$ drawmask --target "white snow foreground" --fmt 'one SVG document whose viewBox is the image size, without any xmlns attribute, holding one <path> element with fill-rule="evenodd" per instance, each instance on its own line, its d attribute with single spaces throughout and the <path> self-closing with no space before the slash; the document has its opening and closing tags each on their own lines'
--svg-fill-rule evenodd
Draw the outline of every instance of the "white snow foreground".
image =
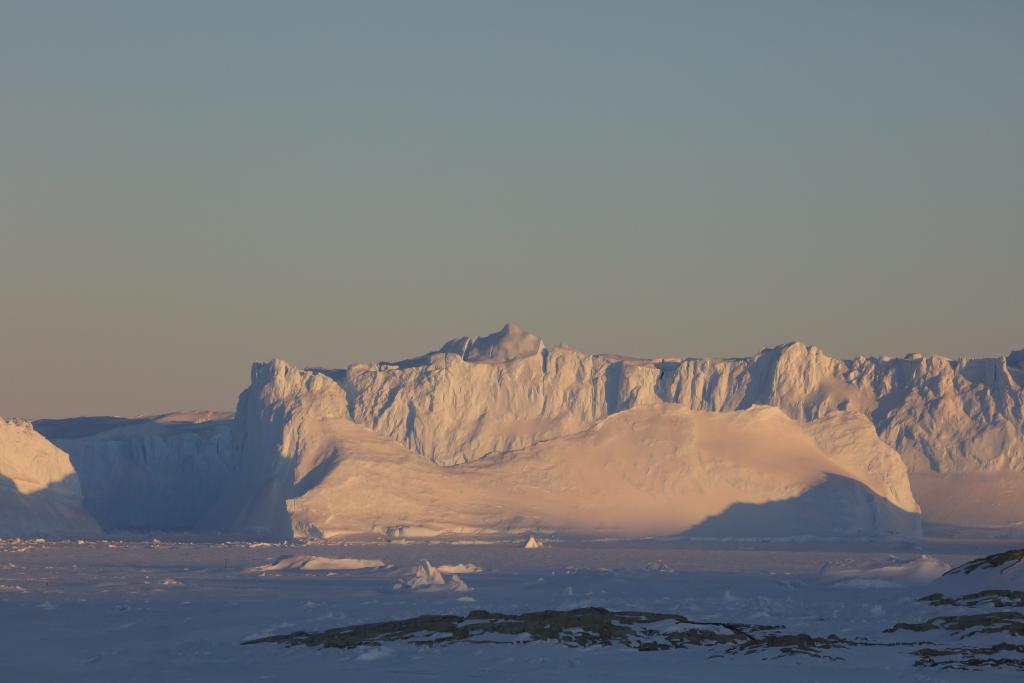
<svg viewBox="0 0 1024 683">
<path fill-rule="evenodd" d="M 0 541 L 0 623 L 4 624 L 3 680 L 102 682 L 152 679 L 154 671 L 171 671 L 176 680 L 247 682 L 258 679 L 315 681 L 345 679 L 364 681 L 481 680 L 566 681 L 896 681 L 1019 681 L 1022 592 L 993 591 L 972 595 L 992 583 L 946 589 L 913 581 L 907 571 L 855 584 L 814 573 L 825 562 L 841 562 L 841 568 L 916 567 L 915 573 L 928 564 L 917 555 L 867 543 L 840 547 L 809 544 L 735 546 L 677 541 L 559 541 L 543 551 L 523 551 L 522 543 L 346 544 L 344 557 L 381 559 L 389 568 L 317 573 L 252 575 L 247 568 L 273 563 L 282 550 L 264 544 Z M 486 558 L 486 572 L 463 577 L 474 591 L 391 589 L 398 579 L 411 579 L 420 549 L 443 575 L 445 566 Z M 960 544 L 924 544 L 935 560 L 958 565 L 971 556 L 997 553 L 965 578 L 988 574 L 1005 579 L 1020 566 L 1002 543 L 975 542 L 967 555 Z M 351 640 L 323 649 L 242 642 L 289 634 L 318 637 L 331 631 Z"/>
<path fill-rule="evenodd" d="M 66 453 L 57 448 L 34 430 L 30 422 L 22 420 L 5 420 L 0 417 L 0 536 L 38 536 L 56 538 L 98 535 L 100 528 L 82 506 L 82 498 L 77 476 Z"/>
<path fill-rule="evenodd" d="M 468 534 L 526 535 L 537 531 L 592 536 L 625 537 L 681 534 L 717 537 L 852 537 L 919 534 L 918 512 L 900 456 L 878 440 L 865 417 L 852 414 L 835 415 L 805 428 L 776 408 L 762 407 L 727 413 L 699 412 L 664 403 L 622 411 L 599 420 L 577 433 L 451 467 L 440 467 L 400 443 L 351 420 L 345 391 L 331 376 L 275 361 L 254 366 L 252 385 L 241 395 L 235 425 L 236 448 L 227 492 L 208 524 L 269 537 L 335 537 L 368 533 L 408 537 Z"/>
</svg>

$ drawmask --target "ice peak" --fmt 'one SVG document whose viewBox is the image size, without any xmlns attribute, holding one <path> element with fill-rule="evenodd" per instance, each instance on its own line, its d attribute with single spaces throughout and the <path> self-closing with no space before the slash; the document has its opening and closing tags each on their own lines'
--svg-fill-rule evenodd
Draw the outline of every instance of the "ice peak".
<svg viewBox="0 0 1024 683">
<path fill-rule="evenodd" d="M 794 340 L 772 347 L 766 347 L 761 351 L 761 355 L 771 355 L 779 357 L 799 357 L 814 353 L 818 349 L 813 346 L 809 346 L 798 340 Z"/>
<path fill-rule="evenodd" d="M 252 384 L 264 384 L 273 382 L 276 378 L 284 375 L 295 368 L 286 361 L 278 358 L 271 359 L 273 360 L 252 363 L 251 368 L 251 380 Z"/>
<path fill-rule="evenodd" d="M 461 355 L 464 360 L 475 362 L 504 363 L 536 355 L 544 348 L 543 340 L 513 323 L 507 323 L 500 330 L 489 335 L 477 337 L 464 337 L 452 340 L 442 346 L 441 352 Z"/>
</svg>

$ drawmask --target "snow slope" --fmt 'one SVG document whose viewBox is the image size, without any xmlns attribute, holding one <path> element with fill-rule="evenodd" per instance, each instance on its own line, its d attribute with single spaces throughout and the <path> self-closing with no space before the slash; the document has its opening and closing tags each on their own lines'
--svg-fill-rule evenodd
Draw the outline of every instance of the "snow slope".
<svg viewBox="0 0 1024 683">
<path fill-rule="evenodd" d="M 884 446 L 864 423 L 842 418 L 820 423 L 812 433 L 773 407 L 726 413 L 695 412 L 678 405 L 661 404 L 619 412 L 573 434 L 453 467 L 440 467 L 400 444 L 350 419 L 344 390 L 324 373 L 300 370 L 280 361 L 254 365 L 252 385 L 240 396 L 229 490 L 211 524 L 271 536 L 339 536 L 370 533 L 428 536 L 442 534 L 518 534 L 533 530 L 594 536 L 670 535 L 685 532 L 716 536 L 851 536 L 918 533 L 917 509 L 899 455 Z M 832 443 L 840 455 L 833 457 L 821 447 Z"/>
<path fill-rule="evenodd" d="M 902 455 L 911 471 L 1024 471 L 1024 349 L 1001 358 L 953 360 L 937 356 L 833 359 L 817 348 L 796 342 L 764 350 L 752 358 L 637 360 L 608 355 L 589 355 L 564 346 L 548 348 L 540 339 L 511 324 L 490 336 L 452 340 L 433 353 L 403 362 L 350 366 L 347 370 L 320 371 L 337 380 L 344 389 L 352 418 L 438 463 L 449 465 L 571 434 L 610 414 L 633 407 L 668 402 L 707 411 L 741 410 L 757 404 L 775 405 L 795 419 L 807 421 L 846 410 L 866 413 L 881 438 Z"/>
<path fill-rule="evenodd" d="M 98 417 L 35 421 L 35 429 L 68 453 L 80 479 L 86 507 L 105 530 L 167 531 L 192 529 L 222 492 L 226 481 L 226 463 L 230 449 L 231 414 L 198 412 L 134 418 Z"/>
<path fill-rule="evenodd" d="M 1024 472 L 966 472 L 962 473 L 917 473 L 911 476 L 912 487 L 932 534 L 954 532 L 958 535 L 989 535 L 997 529 L 1003 535 L 1024 536 L 1024 505 L 1021 498 L 1024 493 Z"/>
<path fill-rule="evenodd" d="M 34 430 L 30 422 L 21 420 L 5 420 L 0 417 L 0 536 L 28 536 L 65 537 L 99 534 L 99 527 L 82 506 L 82 498 L 77 477 L 67 454 L 57 448 Z"/>
</svg>

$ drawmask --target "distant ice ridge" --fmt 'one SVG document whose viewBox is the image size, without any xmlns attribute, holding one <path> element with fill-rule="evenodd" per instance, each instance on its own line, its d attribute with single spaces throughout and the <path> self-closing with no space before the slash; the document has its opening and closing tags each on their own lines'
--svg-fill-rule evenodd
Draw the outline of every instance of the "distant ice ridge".
<svg viewBox="0 0 1024 683">
<path fill-rule="evenodd" d="M 86 507 L 106 531 L 187 531 L 193 529 L 223 492 L 227 475 L 226 467 L 231 445 L 231 414 L 196 412 L 133 418 L 103 417 L 35 421 L 36 429 L 68 453 L 81 481 Z"/>
<path fill-rule="evenodd" d="M 858 411 L 867 415 L 881 438 L 902 455 L 911 472 L 1024 471 L 1024 349 L 999 358 L 952 360 L 934 355 L 836 360 L 815 347 L 795 342 L 767 349 L 750 358 L 638 360 L 611 355 L 591 355 L 563 346 L 549 348 L 537 337 L 510 323 L 497 333 L 477 338 L 460 338 L 444 344 L 439 351 L 406 361 L 351 366 L 345 370 L 319 371 L 335 379 L 344 390 L 351 418 L 444 466 L 469 461 L 574 433 L 615 412 L 666 402 L 702 411 L 736 411 L 760 404 L 777 406 L 795 420 L 810 421 L 838 412 Z"/>
<path fill-rule="evenodd" d="M 57 538 L 98 535 L 101 529 L 83 507 L 78 478 L 67 454 L 39 435 L 28 421 L 0 419 L 0 536 L 39 536 Z"/>
<path fill-rule="evenodd" d="M 434 352 L 404 361 L 351 366 L 344 370 L 300 369 L 281 361 L 253 364 L 251 384 L 240 396 L 236 414 L 187 413 L 143 418 L 85 418 L 36 421 L 38 431 L 69 453 L 80 481 L 85 505 L 105 530 L 238 532 L 261 537 L 340 535 L 371 531 L 397 538 L 447 533 L 530 533 L 566 529 L 581 533 L 668 533 L 697 524 L 707 534 L 753 536 L 758 522 L 773 519 L 772 536 L 791 514 L 748 515 L 746 533 L 735 521 L 750 497 L 738 488 L 722 494 L 720 471 L 703 472 L 731 511 L 723 521 L 719 507 L 686 508 L 662 527 L 605 520 L 586 529 L 549 508 L 525 508 L 518 497 L 497 513 L 485 504 L 514 490 L 527 499 L 569 495 L 564 491 L 523 489 L 533 476 L 539 486 L 550 480 L 537 463 L 546 457 L 552 472 L 569 482 L 583 481 L 599 466 L 610 476 L 644 484 L 631 490 L 647 507 L 686 493 L 687 477 L 670 478 L 659 488 L 636 473 L 644 462 L 651 471 L 691 472 L 695 462 L 731 463 L 753 482 L 761 476 L 754 453 L 771 451 L 784 463 L 793 455 L 764 449 L 773 428 L 812 443 L 822 460 L 797 477 L 788 465 L 768 475 L 760 487 L 775 510 L 785 494 L 805 507 L 814 496 L 860 500 L 844 508 L 849 522 L 869 508 L 879 513 L 875 522 L 852 524 L 850 533 L 907 530 L 914 526 L 879 502 L 914 516 L 918 508 L 907 482 L 907 469 L 919 477 L 996 477 L 1007 519 L 1013 518 L 1015 494 L 1003 491 L 1006 473 L 1024 476 L 1024 350 L 996 359 L 959 360 L 931 357 L 833 359 L 815 348 L 792 342 L 742 359 L 641 359 L 586 354 L 564 346 L 549 347 L 537 337 L 510 323 L 494 334 L 451 340 Z M 732 419 L 754 438 L 757 429 L 766 429 L 739 460 L 715 453 L 736 453 L 737 441 L 714 443 L 691 436 L 711 432 Z M 601 439 L 629 429 L 637 430 L 609 460 Z M 929 509 L 947 522 L 948 495 L 929 495 Z M 628 500 L 598 481 L 586 495 Z M 803 532 L 824 534 L 835 520 L 812 514 L 819 523 Z M 438 488 L 407 491 L 410 478 Z M 662 453 L 663 463 L 650 464 L 651 453 Z M 365 509 L 354 509 L 346 501 L 362 500 Z"/>
</svg>

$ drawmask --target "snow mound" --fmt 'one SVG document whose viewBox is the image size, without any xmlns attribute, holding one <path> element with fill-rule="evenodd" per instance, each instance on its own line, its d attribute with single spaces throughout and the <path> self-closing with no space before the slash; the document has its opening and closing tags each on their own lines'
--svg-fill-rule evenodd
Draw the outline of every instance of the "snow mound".
<svg viewBox="0 0 1024 683">
<path fill-rule="evenodd" d="M 35 431 L 30 422 L 22 420 L 5 420 L 0 417 L 0 536 L 7 537 L 39 536 L 53 538 L 63 538 L 97 534 L 101 531 L 96 523 L 83 507 L 78 477 L 67 454 L 56 447 Z"/>
<path fill-rule="evenodd" d="M 507 323 L 501 330 L 490 335 L 472 338 L 464 337 L 450 341 L 442 346 L 440 353 L 454 353 L 471 362 L 505 363 L 537 355 L 544 347 L 543 342 L 537 337 L 527 332 L 513 323 Z"/>
<path fill-rule="evenodd" d="M 410 576 L 395 583 L 394 590 L 408 590 L 424 592 L 439 592 L 443 591 L 462 592 L 467 592 L 472 590 L 461 578 L 458 574 L 447 575 L 438 568 L 432 566 L 428 560 L 422 560 L 415 568 Z"/>
<path fill-rule="evenodd" d="M 348 558 L 336 558 L 308 555 L 287 555 L 276 559 L 273 563 L 256 567 L 249 571 L 274 572 L 297 571 L 345 571 L 380 568 L 386 566 L 383 561 L 372 559 Z"/>
<path fill-rule="evenodd" d="M 893 558 L 887 563 L 869 567 L 851 568 L 843 568 L 828 564 L 822 568 L 822 575 L 840 585 L 856 588 L 887 588 L 899 586 L 909 586 L 925 584 L 935 580 L 950 569 L 950 564 L 929 555 L 923 555 L 910 560 L 897 560 Z"/>
</svg>

